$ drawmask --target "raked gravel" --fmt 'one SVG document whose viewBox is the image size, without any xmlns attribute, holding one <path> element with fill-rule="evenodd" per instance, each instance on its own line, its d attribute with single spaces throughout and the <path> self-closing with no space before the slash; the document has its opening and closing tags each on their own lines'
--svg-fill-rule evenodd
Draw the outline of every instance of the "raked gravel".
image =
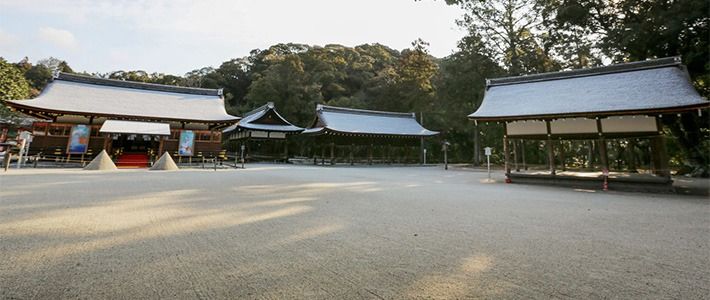
<svg viewBox="0 0 710 300">
<path fill-rule="evenodd" d="M 248 165 L 246 170 L 189 170 L 173 171 L 122 170 L 106 172 L 58 169 L 12 170 L 0 175 L 0 299 L 53 299 L 72 298 L 95 299 L 213 299 L 349 299 L 574 298 L 581 299 L 614 298 L 637 299 L 660 298 L 694 299 L 710 297 L 710 201 L 705 197 L 659 194 L 620 193 L 501 183 L 500 173 L 494 174 L 495 182 L 486 182 L 486 173 L 462 170 L 444 170 L 434 167 L 329 167 Z"/>
</svg>

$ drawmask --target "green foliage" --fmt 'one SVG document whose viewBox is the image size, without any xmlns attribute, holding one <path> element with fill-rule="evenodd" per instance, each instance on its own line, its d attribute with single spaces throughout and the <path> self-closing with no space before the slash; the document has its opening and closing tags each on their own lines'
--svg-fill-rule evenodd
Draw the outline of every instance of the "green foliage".
<svg viewBox="0 0 710 300">
<path fill-rule="evenodd" d="M 42 65 L 48 68 L 51 72 L 52 73 L 60 72 L 69 73 L 74 73 L 74 72 L 71 67 L 70 67 L 66 61 L 56 58 L 52 57 L 48 57 L 50 58 L 40 60 L 36 63 L 39 65 Z"/>
<path fill-rule="evenodd" d="M 0 57 L 0 100 L 10 100 L 25 99 L 29 97 L 30 90 L 30 86 L 24 77 L 21 69 Z"/>
<path fill-rule="evenodd" d="M 379 44 L 360 45 L 352 48 L 340 45 L 312 46 L 297 44 L 278 44 L 264 50 L 254 50 L 249 57 L 241 59 L 239 66 L 233 72 L 225 71 L 223 66 L 216 70 L 227 76 L 234 73 L 236 78 L 241 78 L 241 86 L 248 86 L 248 91 L 230 104 L 236 103 L 240 112 L 246 112 L 269 101 L 274 102 L 285 117 L 297 124 L 307 126 L 313 120 L 315 104 L 320 103 L 347 107 L 402 111 L 418 111 L 430 109 L 433 103 L 434 87 L 431 81 L 437 71 L 437 65 L 425 49 L 426 43 L 419 40 L 414 43 L 412 48 L 400 52 Z"/>
<path fill-rule="evenodd" d="M 30 86 L 23 76 L 22 71 L 19 67 L 8 62 L 0 56 L 0 100 L 15 100 L 28 98 L 30 94 Z M 0 119 L 4 119 L 7 123 L 8 119 L 12 123 L 18 118 L 17 114 L 12 112 L 3 104 L 0 108 Z"/>
</svg>

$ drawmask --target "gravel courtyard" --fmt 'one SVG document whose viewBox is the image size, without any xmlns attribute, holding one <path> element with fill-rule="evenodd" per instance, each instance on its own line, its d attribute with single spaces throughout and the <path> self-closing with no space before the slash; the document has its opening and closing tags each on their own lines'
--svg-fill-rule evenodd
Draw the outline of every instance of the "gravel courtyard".
<svg viewBox="0 0 710 300">
<path fill-rule="evenodd" d="M 483 172 L 422 167 L 328 167 L 253 165 L 244 170 L 156 172 L 129 169 L 105 173 L 75 170 L 13 170 L 0 176 L 0 299 L 112 298 L 131 299 L 146 298 L 369 299 L 528 298 L 666 298 L 693 299 L 710 297 L 710 201 L 706 197 L 593 191 L 500 183 L 500 173 L 491 184 Z"/>
</svg>

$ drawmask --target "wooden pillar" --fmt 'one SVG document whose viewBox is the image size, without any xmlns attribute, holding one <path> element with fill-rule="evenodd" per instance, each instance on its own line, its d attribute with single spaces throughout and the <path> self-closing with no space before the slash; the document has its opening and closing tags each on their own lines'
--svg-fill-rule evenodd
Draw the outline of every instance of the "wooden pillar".
<svg viewBox="0 0 710 300">
<path fill-rule="evenodd" d="M 313 164 L 316 165 L 317 165 L 317 149 L 315 145 L 311 145 L 311 147 L 313 158 Z"/>
<path fill-rule="evenodd" d="M 422 164 L 423 165 L 425 161 L 425 155 L 424 151 L 425 147 L 424 142 L 424 136 L 420 137 L 420 164 Z M 423 117 L 423 112 L 420 112 L 420 122 L 421 126 L 424 126 Z"/>
<path fill-rule="evenodd" d="M 594 150 L 594 145 L 593 141 L 589 141 L 588 144 L 588 155 L 587 159 L 588 159 L 587 163 L 587 167 L 589 170 L 593 170 L 594 166 L 594 154 L 593 156 Z"/>
<path fill-rule="evenodd" d="M 109 151 L 110 144 L 112 140 L 111 139 L 110 134 L 104 134 L 104 139 L 103 150 Z"/>
<path fill-rule="evenodd" d="M 561 164 L 561 169 L 562 171 L 566 171 L 565 156 L 565 148 L 564 141 L 560 140 L 559 143 L 559 156 Z"/>
<path fill-rule="evenodd" d="M 325 165 L 325 145 L 321 145 L 321 165 Z"/>
<path fill-rule="evenodd" d="M 372 165 L 373 157 L 373 145 L 374 144 L 370 143 L 368 149 L 368 165 Z"/>
<path fill-rule="evenodd" d="M 288 141 L 285 137 L 283 141 L 284 143 L 284 158 L 286 163 L 288 163 L 288 156 L 289 158 L 288 149 Z"/>
<path fill-rule="evenodd" d="M 250 156 L 250 144 L 251 138 L 249 137 L 247 137 L 245 144 L 246 144 L 245 158 L 246 161 L 249 156 Z M 250 133 L 249 133 L 250 135 L 252 134 Z"/>
<path fill-rule="evenodd" d="M 548 158 L 548 162 L 549 168 L 551 175 L 555 175 L 556 174 L 555 165 L 555 157 L 554 152 L 553 143 L 552 139 L 548 136 L 547 142 Z"/>
<path fill-rule="evenodd" d="M 518 146 L 517 148 L 518 140 L 513 139 L 515 140 L 512 140 L 513 150 L 513 158 L 515 170 L 516 172 L 520 172 L 520 169 L 518 161 L 519 160 L 518 151 Z"/>
<path fill-rule="evenodd" d="M 555 175 L 556 174 L 555 165 L 555 161 L 554 148 L 552 140 L 551 131 L 551 122 L 552 121 L 549 120 L 545 121 L 547 129 L 547 138 L 546 143 L 548 155 L 548 162 L 549 170 L 551 175 Z"/>
<path fill-rule="evenodd" d="M 350 151 L 349 155 L 350 163 L 351 166 L 354 165 L 354 144 L 351 144 L 350 147 Z"/>
<path fill-rule="evenodd" d="M 335 164 L 335 143 L 333 142 L 331 142 L 330 149 L 330 164 L 333 165 Z"/>
<path fill-rule="evenodd" d="M 112 155 L 113 149 L 113 139 L 111 135 L 112 134 L 107 134 L 108 143 L 107 144 L 107 150 L 106 148 L 107 154 Z"/>
<path fill-rule="evenodd" d="M 651 157 L 653 169 L 653 173 L 659 176 L 670 177 L 670 171 L 668 162 L 668 158 L 666 146 L 664 136 L 660 135 L 651 138 L 651 148 L 652 150 Z"/>
<path fill-rule="evenodd" d="M 526 172 L 528 169 L 528 167 L 526 163 L 525 144 L 525 140 L 520 139 L 521 147 L 521 153 L 523 168 Z"/>
<path fill-rule="evenodd" d="M 476 120 L 474 123 L 474 155 L 473 160 L 474 166 L 479 166 L 480 164 L 480 138 L 478 122 Z"/>
<path fill-rule="evenodd" d="M 161 157 L 164 151 L 164 144 L 165 136 L 160 136 L 159 140 L 159 144 L 158 157 Z"/>
<path fill-rule="evenodd" d="M 504 135 L 503 142 L 504 162 L 504 167 L 506 179 L 506 183 L 510 181 L 510 161 L 509 140 L 507 136 L 508 135 Z"/>
<path fill-rule="evenodd" d="M 627 165 L 629 172 L 634 173 L 638 173 L 636 161 L 637 160 L 637 156 L 635 151 L 636 147 L 636 140 L 633 138 L 629 138 L 628 141 L 628 146 L 626 151 L 627 157 Z"/>
<path fill-rule="evenodd" d="M 602 172 L 608 172 L 609 168 L 608 160 L 607 145 L 606 141 L 604 138 L 600 138 L 597 142 L 598 144 L 600 159 L 601 166 L 602 170 Z"/>
<path fill-rule="evenodd" d="M 391 145 L 388 143 L 386 148 L 387 154 L 386 153 L 387 161 L 390 165 L 392 163 L 391 156 Z"/>
</svg>

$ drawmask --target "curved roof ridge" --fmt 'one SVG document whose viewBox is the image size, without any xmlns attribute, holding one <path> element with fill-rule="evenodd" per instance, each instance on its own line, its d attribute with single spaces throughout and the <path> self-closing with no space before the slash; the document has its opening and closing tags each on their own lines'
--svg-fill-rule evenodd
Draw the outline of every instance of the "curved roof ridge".
<svg viewBox="0 0 710 300">
<path fill-rule="evenodd" d="M 60 80 L 80 83 L 100 85 L 124 88 L 141 89 L 146 90 L 166 92 L 213 96 L 222 96 L 222 89 L 212 89 L 176 86 L 139 82 L 102 78 L 91 76 L 59 72 L 55 78 L 55 80 Z"/>
<path fill-rule="evenodd" d="M 272 102 L 267 102 L 267 103 L 252 110 L 244 114 L 244 117 L 250 116 L 260 112 L 264 111 L 268 109 L 274 109 L 274 103 Z"/>
<path fill-rule="evenodd" d="M 316 111 L 319 112 L 323 110 L 335 112 L 340 112 L 358 114 L 383 115 L 383 116 L 398 117 L 415 118 L 414 113 L 394 112 L 383 111 L 371 110 L 360 109 L 331 106 L 321 104 L 317 104 Z"/>
<path fill-rule="evenodd" d="M 678 55 L 671 57 L 667 57 L 642 61 L 630 62 L 594 67 L 562 71 L 550 72 L 536 74 L 487 79 L 487 87 L 505 85 L 526 83 L 544 81 L 564 79 L 589 76 L 624 72 L 672 66 L 681 66 L 681 59 Z"/>
</svg>

